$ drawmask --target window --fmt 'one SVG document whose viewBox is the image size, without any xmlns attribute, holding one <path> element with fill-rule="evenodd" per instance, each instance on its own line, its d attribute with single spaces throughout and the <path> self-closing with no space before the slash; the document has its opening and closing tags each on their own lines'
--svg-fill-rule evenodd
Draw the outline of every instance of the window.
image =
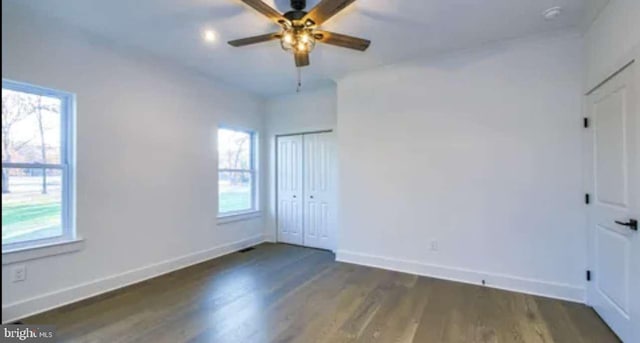
<svg viewBox="0 0 640 343">
<path fill-rule="evenodd" d="M 219 203 L 219 207 L 218 212 L 219 216 L 225 216 L 249 212 L 256 211 L 257 207 L 256 200 L 256 187 L 257 181 L 255 148 L 256 144 L 255 133 L 247 131 L 235 130 L 223 128 L 218 130 L 218 143 L 219 169 L 218 173 Z"/>
<path fill-rule="evenodd" d="M 74 107 L 74 96 L 67 93 L 11 81 L 3 80 L 2 87 L 2 250 L 5 251 L 66 241 L 74 238 L 72 186 L 73 163 L 72 114 Z"/>
</svg>

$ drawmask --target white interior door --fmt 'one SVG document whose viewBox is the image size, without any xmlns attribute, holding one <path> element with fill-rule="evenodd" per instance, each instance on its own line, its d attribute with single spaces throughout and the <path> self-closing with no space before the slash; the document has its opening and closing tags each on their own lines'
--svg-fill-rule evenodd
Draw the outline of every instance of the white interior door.
<svg viewBox="0 0 640 343">
<path fill-rule="evenodd" d="M 588 133 L 588 154 L 586 174 L 593 200 L 589 207 L 589 262 L 593 275 L 588 287 L 588 301 L 619 337 L 626 342 L 640 342 L 640 237 L 633 227 L 634 220 L 640 219 L 640 118 L 638 114 L 638 94 L 637 81 L 638 77 L 632 64 L 588 96 L 587 100 L 588 114 L 591 124 Z"/>
<path fill-rule="evenodd" d="M 333 212 L 335 211 L 333 198 L 334 194 L 333 187 L 333 133 L 328 133 L 304 134 L 304 245 L 306 246 L 324 249 L 332 249 L 332 242 Z"/>
<path fill-rule="evenodd" d="M 303 161 L 303 137 L 299 135 L 297 136 L 286 136 L 277 138 L 277 180 L 277 217 L 278 241 L 288 243 L 302 245 L 303 241 Z"/>
</svg>

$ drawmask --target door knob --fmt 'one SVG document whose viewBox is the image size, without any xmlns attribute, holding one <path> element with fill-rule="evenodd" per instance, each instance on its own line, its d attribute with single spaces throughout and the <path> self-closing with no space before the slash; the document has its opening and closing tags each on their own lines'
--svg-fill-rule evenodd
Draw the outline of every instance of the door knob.
<svg viewBox="0 0 640 343">
<path fill-rule="evenodd" d="M 629 227 L 631 230 L 638 231 L 638 221 L 634 219 L 630 219 L 629 222 L 624 223 L 626 222 L 615 221 L 616 224 Z"/>
</svg>

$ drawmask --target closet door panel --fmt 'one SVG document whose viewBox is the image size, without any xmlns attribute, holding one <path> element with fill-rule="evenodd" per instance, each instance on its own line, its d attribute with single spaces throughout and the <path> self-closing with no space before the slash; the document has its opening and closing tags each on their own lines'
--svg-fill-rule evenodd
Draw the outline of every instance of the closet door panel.
<svg viewBox="0 0 640 343">
<path fill-rule="evenodd" d="M 331 231 L 333 212 L 333 199 L 334 193 L 332 188 L 333 170 L 333 135 L 329 133 L 320 133 L 304 135 L 304 241 L 304 245 L 311 247 L 326 249 L 332 249 L 332 235 Z"/>
<path fill-rule="evenodd" d="M 277 188 L 277 221 L 278 241 L 293 244 L 303 245 L 303 136 L 286 136 L 277 138 L 277 154 L 276 158 L 277 162 L 276 178 Z"/>
</svg>

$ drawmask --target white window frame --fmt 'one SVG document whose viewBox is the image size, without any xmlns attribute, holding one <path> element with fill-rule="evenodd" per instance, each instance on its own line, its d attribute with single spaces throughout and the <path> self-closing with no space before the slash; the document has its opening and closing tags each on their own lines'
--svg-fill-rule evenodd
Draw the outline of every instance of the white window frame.
<svg viewBox="0 0 640 343">
<path fill-rule="evenodd" d="M 221 224 L 238 220 L 253 218 L 259 216 L 259 192 L 258 187 L 259 183 L 258 160 L 258 132 L 253 130 L 229 126 L 219 126 L 215 136 L 218 137 L 220 130 L 228 130 L 245 133 L 250 135 L 250 169 L 237 169 L 219 168 L 220 160 L 218 155 L 218 213 L 219 223 Z M 219 185 L 220 173 L 224 172 L 236 172 L 251 173 L 251 186 L 252 208 L 238 211 L 220 212 L 220 192 Z M 219 146 L 219 141 L 217 138 L 217 149 Z"/>
<path fill-rule="evenodd" d="M 80 241 L 76 235 L 75 214 L 75 106 L 75 94 L 67 92 L 20 82 L 2 79 L 2 88 L 16 91 L 61 99 L 60 120 L 61 145 L 60 164 L 55 164 L 2 162 L 2 168 L 9 168 L 56 169 L 62 170 L 62 185 L 61 192 L 62 202 L 61 207 L 62 235 L 54 237 L 38 239 L 7 244 L 2 244 L 3 261 L 6 255 L 33 249 L 46 250 L 50 247 L 58 245 L 67 245 L 71 243 Z M 45 256 L 50 254 L 46 253 L 39 253 L 37 257 Z"/>
</svg>

